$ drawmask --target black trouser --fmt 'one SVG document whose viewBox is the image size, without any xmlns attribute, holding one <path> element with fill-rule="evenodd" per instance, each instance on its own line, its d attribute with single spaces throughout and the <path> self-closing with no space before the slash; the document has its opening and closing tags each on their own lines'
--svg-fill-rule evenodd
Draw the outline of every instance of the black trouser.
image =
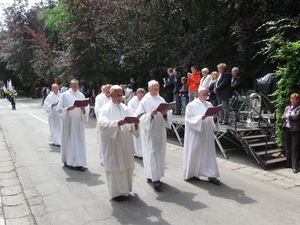
<svg viewBox="0 0 300 225">
<path fill-rule="evenodd" d="M 170 103 L 168 102 L 173 102 L 173 93 L 169 94 L 165 94 L 167 95 L 166 103 L 167 102 Z"/>
<path fill-rule="evenodd" d="M 15 98 L 13 97 L 11 97 L 11 101 L 12 109 L 15 109 L 15 105 L 16 101 L 15 103 Z"/>
<path fill-rule="evenodd" d="M 174 97 L 173 98 L 176 103 L 174 110 L 174 112 L 172 113 L 176 114 L 181 115 L 181 103 L 179 93 L 174 93 Z"/>
<path fill-rule="evenodd" d="M 292 168 L 297 169 L 298 167 L 298 161 L 300 145 L 300 131 L 295 132 L 291 132 L 290 130 L 291 129 L 286 127 L 284 130 L 284 134 L 286 151 L 287 162 L 287 166 L 292 166 Z"/>
</svg>

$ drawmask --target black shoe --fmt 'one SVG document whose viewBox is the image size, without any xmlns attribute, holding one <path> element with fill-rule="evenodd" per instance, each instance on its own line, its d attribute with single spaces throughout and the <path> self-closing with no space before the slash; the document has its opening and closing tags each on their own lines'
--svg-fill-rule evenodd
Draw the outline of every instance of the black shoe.
<svg viewBox="0 0 300 225">
<path fill-rule="evenodd" d="M 78 166 L 77 169 L 78 170 L 83 172 L 88 168 L 86 168 L 82 166 Z"/>
<path fill-rule="evenodd" d="M 64 161 L 64 166 L 67 167 L 68 167 L 67 163 L 65 162 Z"/>
<path fill-rule="evenodd" d="M 123 196 L 116 196 L 118 197 L 113 197 L 112 199 L 113 201 L 122 202 L 124 200 Z"/>
<path fill-rule="evenodd" d="M 292 169 L 293 173 L 298 173 L 298 169 L 294 168 Z"/>
<path fill-rule="evenodd" d="M 147 182 L 152 182 L 152 179 L 148 178 L 147 177 Z"/>
<path fill-rule="evenodd" d="M 158 189 L 160 186 L 160 181 L 159 180 L 157 181 L 152 182 L 154 189 Z"/>
<path fill-rule="evenodd" d="M 195 176 L 187 179 L 184 179 L 184 181 L 200 181 L 202 180 L 198 177 Z"/>
</svg>

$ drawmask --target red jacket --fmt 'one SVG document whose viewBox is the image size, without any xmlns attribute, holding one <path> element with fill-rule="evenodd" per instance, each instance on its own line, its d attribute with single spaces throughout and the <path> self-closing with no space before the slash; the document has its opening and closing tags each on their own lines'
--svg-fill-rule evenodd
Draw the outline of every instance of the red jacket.
<svg viewBox="0 0 300 225">
<path fill-rule="evenodd" d="M 200 73 L 196 73 L 192 74 L 189 78 L 188 76 L 187 83 L 189 87 L 188 90 L 189 88 L 189 92 L 194 92 L 198 91 L 199 86 L 201 77 L 201 74 Z"/>
</svg>

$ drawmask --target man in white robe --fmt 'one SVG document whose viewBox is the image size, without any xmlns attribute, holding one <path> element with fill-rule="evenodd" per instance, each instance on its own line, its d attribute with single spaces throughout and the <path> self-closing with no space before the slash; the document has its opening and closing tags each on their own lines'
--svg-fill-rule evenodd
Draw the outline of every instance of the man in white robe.
<svg viewBox="0 0 300 225">
<path fill-rule="evenodd" d="M 135 95 L 128 103 L 128 107 L 133 111 L 131 112 L 135 113 L 141 100 L 144 96 L 146 93 L 146 92 L 143 88 L 139 88 L 136 93 L 136 97 Z M 137 138 L 133 137 L 134 146 L 135 154 L 136 157 L 141 158 L 143 157 L 142 151 L 142 147 L 141 136 L 140 136 Z"/>
<path fill-rule="evenodd" d="M 186 181 L 191 179 L 196 180 L 200 180 L 200 176 L 208 177 L 209 181 L 215 184 L 219 184 L 221 182 L 216 178 L 219 176 L 219 172 L 216 160 L 216 153 L 214 135 L 214 130 L 219 130 L 219 125 L 216 113 L 214 116 L 206 116 L 204 115 L 208 107 L 212 106 L 211 102 L 206 101 L 208 96 L 208 90 L 202 86 L 198 90 L 198 97 L 188 104 L 186 108 L 185 121 L 185 133 L 184 146 L 183 169 L 183 176 Z"/>
<path fill-rule="evenodd" d="M 97 119 L 97 123 L 99 122 L 98 120 L 99 116 L 98 115 L 101 108 L 104 105 L 111 100 L 110 91 L 111 86 L 110 84 L 106 84 L 101 87 L 101 90 L 102 92 L 96 96 L 95 103 L 95 114 Z M 99 156 L 101 160 L 101 165 L 103 165 L 103 154 L 101 141 L 101 137 L 100 133 L 99 126 L 96 126 L 96 130 L 97 140 L 98 144 Z"/>
<path fill-rule="evenodd" d="M 159 94 L 159 83 L 154 80 L 148 82 L 148 89 L 149 91 L 140 102 L 140 103 L 136 112 L 137 115 L 143 112 L 145 112 L 140 119 L 140 125 L 142 141 L 143 155 L 143 163 L 146 176 L 148 181 L 151 181 L 155 189 L 159 188 L 160 184 L 160 180 L 164 175 L 165 162 L 166 150 L 166 128 L 171 128 L 171 122 L 172 110 L 165 111 L 165 110 L 160 112 L 156 110 L 160 103 L 165 103 L 165 101 Z"/>
<path fill-rule="evenodd" d="M 135 116 L 127 106 L 122 103 L 122 88 L 116 84 L 111 87 L 111 100 L 100 109 L 98 123 L 101 133 L 101 139 L 103 148 L 104 162 L 104 168 L 105 168 L 108 185 L 109 190 L 113 200 L 118 201 L 124 200 L 124 196 L 128 196 L 132 189 L 132 181 L 134 166 L 134 147 L 132 137 L 132 135 L 138 137 L 139 133 L 138 125 L 140 120 L 136 119 L 132 124 L 127 123 L 124 119 L 127 116 Z"/>
<path fill-rule="evenodd" d="M 85 171 L 87 163 L 86 156 L 85 130 L 84 129 L 84 121 L 88 122 L 89 114 L 89 106 L 82 106 L 78 107 L 74 106 L 74 100 L 85 100 L 85 96 L 79 91 L 79 84 L 78 80 L 73 79 L 70 83 L 70 89 L 62 94 L 57 106 L 57 110 L 62 120 L 62 130 L 61 151 L 62 161 L 66 166 L 77 169 L 81 171 Z"/>
<path fill-rule="evenodd" d="M 59 92 L 59 87 L 57 84 L 53 84 L 52 87 L 52 91 L 46 98 L 44 102 L 44 108 L 48 114 L 48 122 L 50 129 L 50 136 L 49 140 L 52 145 L 59 146 L 61 145 L 61 120 L 56 109 L 57 109 L 57 105 L 59 101 L 61 95 Z"/>
</svg>

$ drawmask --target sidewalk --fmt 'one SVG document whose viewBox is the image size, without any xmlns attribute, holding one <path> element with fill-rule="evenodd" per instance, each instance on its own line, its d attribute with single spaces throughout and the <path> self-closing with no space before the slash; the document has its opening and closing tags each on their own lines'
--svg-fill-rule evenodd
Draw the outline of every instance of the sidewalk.
<svg viewBox="0 0 300 225">
<path fill-rule="evenodd" d="M 25 225 L 30 224 L 34 224 L 32 216 L 21 185 L 17 174 L 15 170 L 14 160 L 7 146 L 5 138 L 3 135 L 1 125 L 0 128 L 0 182 L 0 225 L 18 225 L 23 224 Z"/>
</svg>

